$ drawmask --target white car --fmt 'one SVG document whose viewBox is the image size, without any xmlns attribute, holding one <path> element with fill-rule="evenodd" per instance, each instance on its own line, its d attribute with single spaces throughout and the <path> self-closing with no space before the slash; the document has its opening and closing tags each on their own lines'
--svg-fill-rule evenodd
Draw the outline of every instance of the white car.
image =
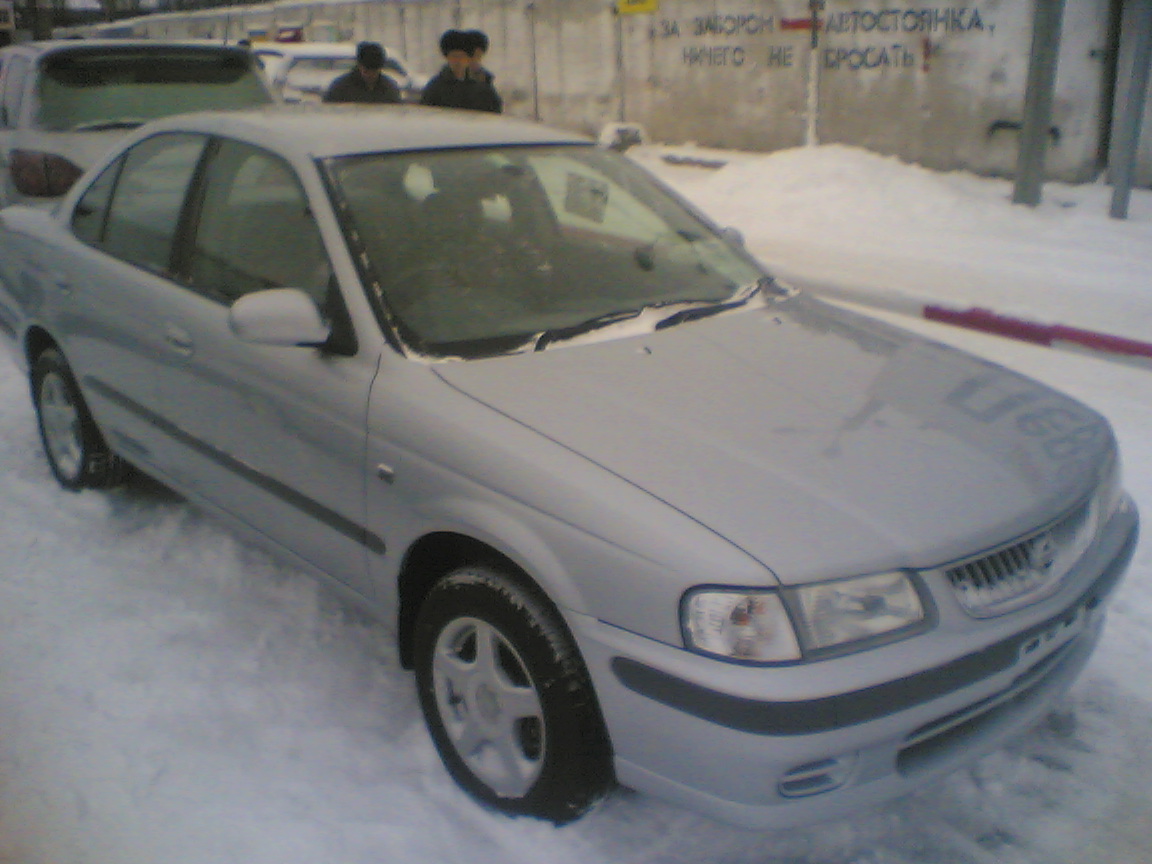
<svg viewBox="0 0 1152 864">
<path fill-rule="evenodd" d="M 188 111 L 250 107 L 278 102 L 247 50 L 202 42 L 116 40 L 57 40 L 25 43 L 0 49 L 0 206 L 16 203 L 51 205 L 116 141 L 127 132 L 152 119 Z"/>
<path fill-rule="evenodd" d="M 0 332 L 28 374 L 49 467 L 67 489 L 110 485 L 132 463 L 332 582 L 394 626 L 400 662 L 413 667 L 425 720 L 448 771 L 481 802 L 510 813 L 570 821 L 619 782 L 746 826 L 777 826 L 815 820 L 898 796 L 1036 726 L 1089 659 L 1137 540 L 1139 514 L 1121 484 L 1117 446 L 1106 420 L 1070 398 L 1006 369 L 795 292 L 774 280 L 740 245 L 622 155 L 571 133 L 488 114 L 413 106 L 306 105 L 267 110 L 178 115 L 137 130 L 85 176 L 53 212 L 15 206 L 0 212 Z"/>
<path fill-rule="evenodd" d="M 287 102 L 320 101 L 333 79 L 355 67 L 357 43 L 347 42 L 333 43 L 306 42 L 302 43 L 258 43 L 251 49 L 263 66 L 269 81 L 281 94 Z M 386 46 L 384 72 L 394 80 L 400 90 L 403 102 L 418 102 L 427 78 L 413 73 L 403 58 Z"/>
</svg>

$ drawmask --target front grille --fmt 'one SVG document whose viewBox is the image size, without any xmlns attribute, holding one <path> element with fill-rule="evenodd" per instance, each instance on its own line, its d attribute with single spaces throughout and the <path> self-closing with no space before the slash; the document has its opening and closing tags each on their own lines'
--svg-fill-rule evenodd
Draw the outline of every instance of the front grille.
<svg viewBox="0 0 1152 864">
<path fill-rule="evenodd" d="M 1086 502 L 1052 525 L 1023 540 L 984 556 L 949 567 L 945 573 L 962 606 L 975 617 L 988 617 L 1004 613 L 1044 596 L 1053 590 L 1090 543 L 1095 529 L 1094 502 Z"/>
</svg>

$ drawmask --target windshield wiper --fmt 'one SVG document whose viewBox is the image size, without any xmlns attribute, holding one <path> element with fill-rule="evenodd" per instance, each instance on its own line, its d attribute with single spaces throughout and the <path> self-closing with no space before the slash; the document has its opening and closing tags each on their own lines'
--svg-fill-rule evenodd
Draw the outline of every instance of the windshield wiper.
<svg viewBox="0 0 1152 864">
<path fill-rule="evenodd" d="M 742 288 L 727 300 L 718 302 L 689 301 L 681 308 L 658 321 L 654 326 L 653 330 L 660 330 L 690 321 L 707 317 L 741 307 L 766 288 L 773 284 L 770 276 L 762 278 Z"/>
<path fill-rule="evenodd" d="M 535 350 L 540 351 L 553 342 L 567 340 L 616 323 L 638 317 L 642 310 L 638 309 L 618 310 L 599 315 L 577 324 L 545 331 L 538 337 L 535 346 Z"/>
<path fill-rule="evenodd" d="M 725 301 L 662 301 L 644 306 L 637 309 L 618 310 L 599 315 L 574 325 L 544 331 L 536 339 L 534 350 L 539 351 L 557 342 L 569 340 L 589 332 L 634 319 L 651 318 L 674 307 L 676 311 L 665 314 L 654 322 L 651 327 L 652 332 L 685 322 L 735 309 L 745 305 L 762 291 L 775 287 L 774 279 L 766 276 L 741 288 Z"/>
</svg>

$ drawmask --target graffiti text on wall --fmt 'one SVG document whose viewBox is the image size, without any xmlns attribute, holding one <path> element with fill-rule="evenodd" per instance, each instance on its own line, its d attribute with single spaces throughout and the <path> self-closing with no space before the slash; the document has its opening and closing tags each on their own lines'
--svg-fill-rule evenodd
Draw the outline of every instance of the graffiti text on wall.
<svg viewBox="0 0 1152 864">
<path fill-rule="evenodd" d="M 889 46 L 874 46 L 847 49 L 843 48 L 823 50 L 822 64 L 825 69 L 846 69 L 851 70 L 908 67 L 914 66 L 916 62 L 916 55 L 901 44 L 894 44 Z"/>
<path fill-rule="evenodd" d="M 956 33 L 987 30 L 992 33 L 995 25 L 985 25 L 977 9 L 965 7 L 947 7 L 943 8 L 912 10 L 891 9 L 879 11 L 858 11 L 834 13 L 827 18 L 823 28 L 827 33 L 894 32 L 935 34 L 940 33 Z"/>
<path fill-rule="evenodd" d="M 854 71 L 912 67 L 917 64 L 919 47 L 928 52 L 927 37 L 943 34 L 994 33 L 995 25 L 984 21 L 978 9 L 966 6 L 920 9 L 891 9 L 831 13 L 821 24 L 820 30 L 829 36 L 859 34 L 919 34 L 924 45 L 896 42 L 885 44 L 822 48 L 820 62 L 824 69 Z M 662 39 L 726 37 L 760 38 L 790 29 L 773 17 L 749 13 L 695 16 L 682 22 L 676 19 L 659 19 L 652 35 Z M 793 43 L 770 45 L 765 48 L 734 44 L 697 44 L 681 48 L 681 63 L 689 67 L 739 67 L 750 65 L 772 68 L 790 68 L 796 65 L 796 47 Z M 920 64 L 927 72 L 928 64 L 926 53 Z"/>
<path fill-rule="evenodd" d="M 772 16 L 765 17 L 757 15 L 715 15 L 694 17 L 692 21 L 692 32 L 694 36 L 717 35 L 724 35 L 728 36 L 741 34 L 754 35 L 764 32 L 773 32 L 775 28 L 775 22 Z"/>
<path fill-rule="evenodd" d="M 693 46 L 684 48 L 682 57 L 684 66 L 742 66 L 748 61 L 748 53 L 742 46 L 723 46 L 707 47 Z M 794 66 L 794 48 L 790 46 L 769 46 L 766 55 L 760 55 L 760 63 L 770 68 L 786 68 Z"/>
<path fill-rule="evenodd" d="M 771 33 L 775 31 L 775 22 L 773 16 L 745 15 L 716 15 L 694 17 L 684 28 L 684 31 L 696 36 L 722 35 L 726 36 L 739 35 L 757 35 L 763 33 Z M 683 34 L 680 21 L 673 19 L 661 19 L 658 23 L 658 33 L 663 38 L 678 38 Z"/>
</svg>

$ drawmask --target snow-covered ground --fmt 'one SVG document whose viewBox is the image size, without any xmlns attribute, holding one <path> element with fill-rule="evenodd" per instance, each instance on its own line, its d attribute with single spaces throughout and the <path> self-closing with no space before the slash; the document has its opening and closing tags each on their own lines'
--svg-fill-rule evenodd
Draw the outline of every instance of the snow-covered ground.
<svg viewBox="0 0 1152 864">
<path fill-rule="evenodd" d="M 1152 551 L 1144 542 L 1114 606 L 1105 640 L 1061 711 L 1029 737 L 902 801 L 840 821 L 775 833 L 738 831 L 636 794 L 619 793 L 583 821 L 564 828 L 492 815 L 471 803 L 444 774 L 421 722 L 409 674 L 401 670 L 386 630 L 346 612 L 307 577 L 273 562 L 164 490 L 142 483 L 109 494 L 61 492 L 52 482 L 39 451 L 25 383 L 7 361 L 0 361 L 0 861 L 4 864 L 465 864 L 1016 864 L 1149 864 L 1152 852 Z M 1147 339 L 1152 336 L 1152 193 L 1136 192 L 1130 221 L 1109 220 L 1107 186 L 1045 186 L 1045 202 L 1035 210 L 1010 205 L 1010 184 L 961 174 L 940 174 L 835 145 L 763 156 L 675 151 L 728 163 L 720 169 L 667 164 L 658 146 L 632 151 L 718 220 L 742 228 L 750 249 L 798 284 L 900 294 Z M 1111 419 L 1122 442 L 1129 490 L 1152 515 L 1152 370 L 908 320 L 908 324 L 1044 379 L 1087 401 Z"/>
</svg>

